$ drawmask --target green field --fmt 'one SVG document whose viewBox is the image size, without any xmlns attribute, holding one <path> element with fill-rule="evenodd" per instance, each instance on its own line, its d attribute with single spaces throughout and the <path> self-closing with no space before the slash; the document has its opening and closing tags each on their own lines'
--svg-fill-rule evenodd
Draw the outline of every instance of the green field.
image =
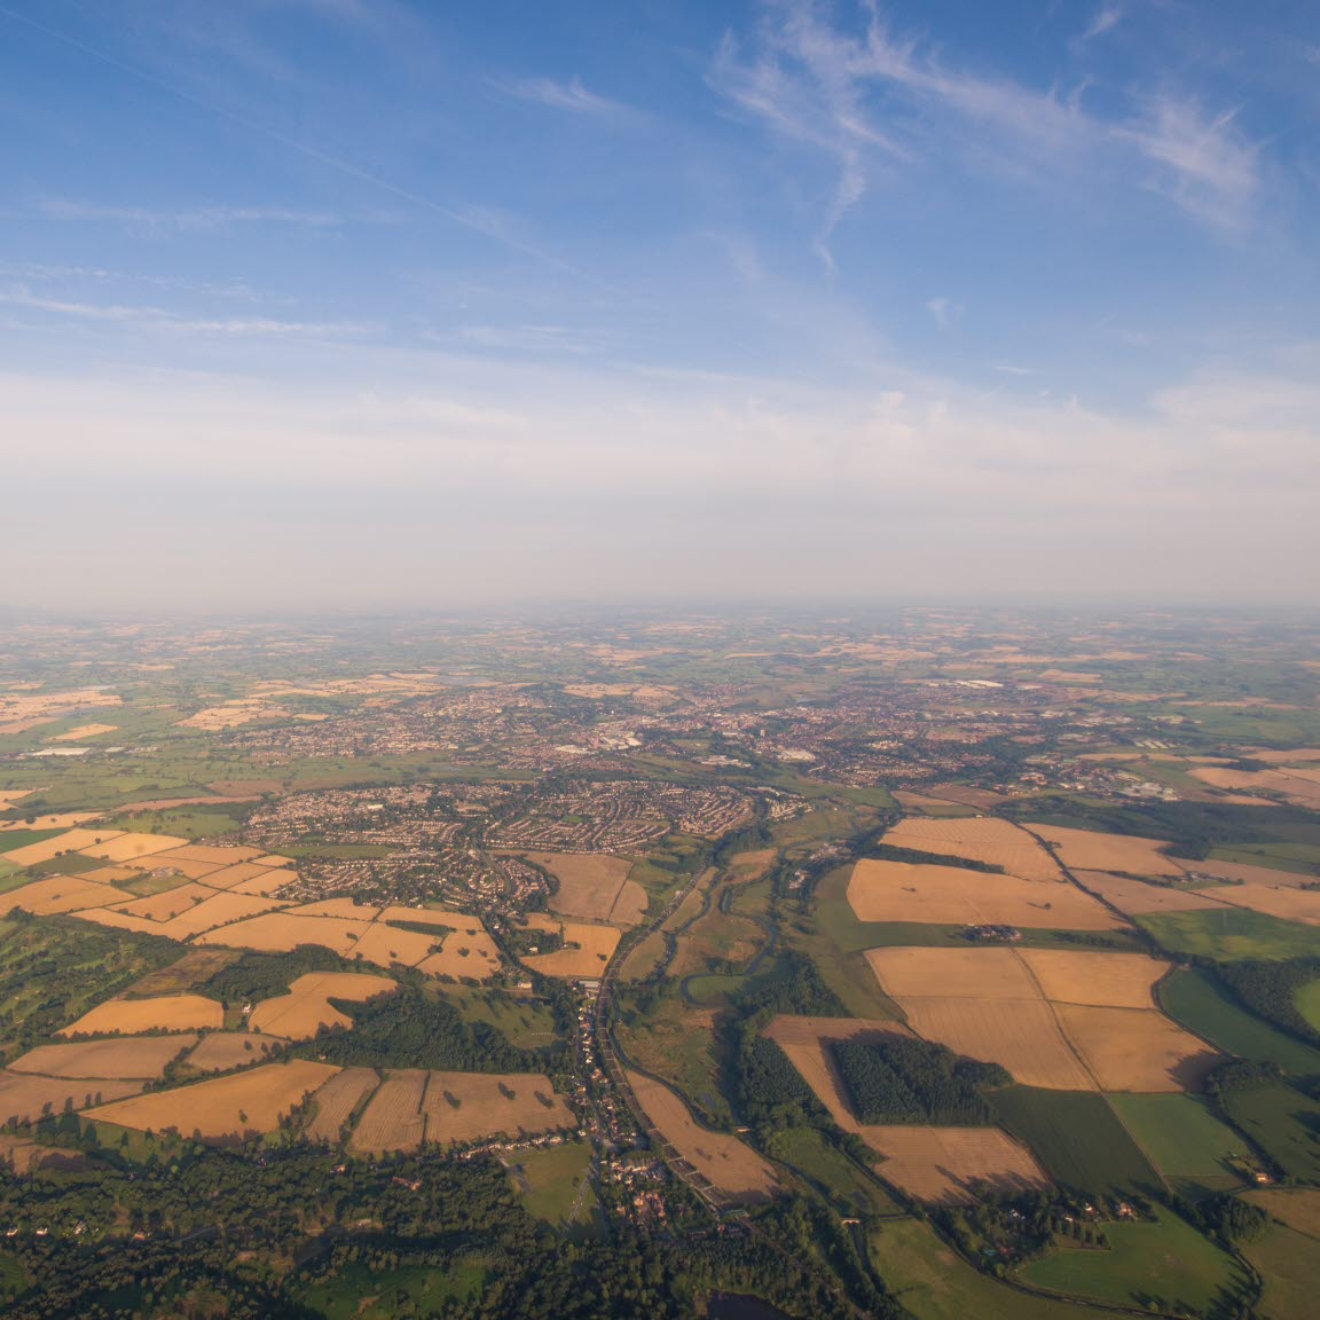
<svg viewBox="0 0 1320 1320">
<path fill-rule="evenodd" d="M 1159 1187 L 1161 1178 L 1104 1098 L 1098 1094 L 1013 1086 L 995 1092 L 987 1098 L 1006 1129 L 1030 1147 L 1050 1176 L 1061 1184 L 1085 1192 Z"/>
<path fill-rule="evenodd" d="M 1157 1222 L 1114 1222 L 1103 1225 L 1110 1249 L 1066 1247 L 1027 1265 L 1021 1272 L 1022 1279 L 1040 1287 L 1120 1305 L 1155 1306 L 1167 1311 L 1182 1307 L 1201 1313 L 1250 1287 L 1246 1274 L 1233 1259 L 1170 1212 L 1162 1209 Z"/>
<path fill-rule="evenodd" d="M 1309 1025 L 1320 1031 L 1320 978 L 1317 979 L 1300 988 L 1295 994 L 1295 1003 L 1298 1010 Z"/>
<path fill-rule="evenodd" d="M 1171 954 L 1197 956 L 1223 961 L 1285 959 L 1320 954 L 1320 928 L 1286 921 L 1249 910 L 1221 908 L 1138 915 L 1135 920 L 1163 949 Z"/>
<path fill-rule="evenodd" d="M 1117 1094 L 1109 1097 L 1110 1103 L 1139 1146 L 1168 1179 L 1177 1181 L 1188 1180 L 1210 1188 L 1228 1188 L 1238 1185 L 1239 1180 L 1225 1163 L 1226 1156 L 1247 1154 L 1247 1143 L 1214 1115 L 1204 1100 L 1194 1096 L 1175 1094 Z"/>
<path fill-rule="evenodd" d="M 259 804 L 249 803 L 209 808 L 201 804 L 180 808 L 141 812 L 110 817 L 108 823 L 112 828 L 127 831 L 173 835 L 185 837 L 191 840 L 205 840 L 232 833 L 237 830 L 248 813 L 245 809 Z"/>
<path fill-rule="evenodd" d="M 1273 1222 L 1261 1240 L 1243 1246 L 1243 1253 L 1263 1277 L 1262 1297 L 1254 1313 L 1262 1320 L 1313 1320 L 1320 1295 L 1320 1242 L 1282 1224 Z"/>
<path fill-rule="evenodd" d="M 390 1320 L 401 1315 L 425 1315 L 438 1312 L 442 1305 L 452 1300 L 466 1300 L 479 1296 L 487 1276 L 487 1261 L 474 1255 L 449 1267 L 403 1266 L 389 1271 L 380 1271 L 359 1265 L 351 1265 L 329 1280 L 316 1284 L 304 1293 L 303 1302 L 330 1320 Z"/>
<path fill-rule="evenodd" d="M 529 995 L 515 995 L 505 991 L 446 984 L 440 992 L 441 996 L 453 1005 L 467 1022 L 484 1022 L 500 1030 L 517 1048 L 534 1049 L 552 1044 L 559 1038 L 552 1013 L 544 1001 Z"/>
<path fill-rule="evenodd" d="M 1320 1182 L 1320 1104 L 1283 1082 L 1226 1091 L 1223 1100 L 1226 1110 L 1233 1123 L 1248 1135 L 1292 1178 L 1307 1182 Z"/>
<path fill-rule="evenodd" d="M 1107 1320 L 1103 1311 L 1080 1311 L 1074 1304 L 1028 1295 L 978 1272 L 939 1239 L 930 1226 L 912 1218 L 885 1222 L 869 1239 L 871 1261 L 893 1294 L 914 1320 L 1076 1320 L 1085 1316 Z"/>
<path fill-rule="evenodd" d="M 824 876 L 817 887 L 812 918 L 794 921 L 784 933 L 786 942 L 810 956 L 825 981 L 854 1016 L 901 1021 L 902 1015 L 897 1005 L 884 994 L 863 955 L 864 950 L 877 946 L 881 941 L 872 936 L 886 923 L 863 923 L 858 921 L 846 899 L 846 890 L 852 867 L 840 867 Z"/>
<path fill-rule="evenodd" d="M 788 1165 L 829 1198 L 841 1213 L 850 1216 L 902 1214 L 902 1209 L 876 1180 L 838 1150 L 815 1127 L 800 1126 L 778 1130 L 773 1134 L 767 1153 Z"/>
<path fill-rule="evenodd" d="M 1204 972 L 1194 968 L 1174 970 L 1156 986 L 1156 994 L 1161 1007 L 1174 1019 L 1228 1053 L 1254 1060 L 1276 1064 L 1290 1074 L 1302 1076 L 1320 1074 L 1320 1052 L 1283 1033 L 1239 1006 Z"/>
<path fill-rule="evenodd" d="M 600 1206 L 588 1180 L 592 1151 L 590 1143 L 569 1141 L 557 1147 L 519 1152 L 510 1157 L 513 1181 L 524 1207 L 532 1216 L 556 1227 L 591 1224 Z"/>
<path fill-rule="evenodd" d="M 0 832 L 0 850 L 7 853 L 56 836 L 64 832 L 58 829 L 54 830 L 37 830 L 21 829 Z"/>
</svg>

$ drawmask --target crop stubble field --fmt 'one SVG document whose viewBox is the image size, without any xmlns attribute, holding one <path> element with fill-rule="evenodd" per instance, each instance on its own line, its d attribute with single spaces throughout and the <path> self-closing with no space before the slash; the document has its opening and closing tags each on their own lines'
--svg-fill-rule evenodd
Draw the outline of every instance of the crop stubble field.
<svg viewBox="0 0 1320 1320">
<path fill-rule="evenodd" d="M 680 1155 L 721 1192 L 736 1200 L 754 1202 L 768 1199 L 779 1186 L 772 1166 L 748 1146 L 732 1135 L 710 1131 L 698 1125 L 679 1096 L 668 1087 L 640 1073 L 627 1071 L 627 1080 L 646 1116 Z"/>
<path fill-rule="evenodd" d="M 870 950 L 866 956 L 884 991 L 900 1005 L 910 1025 L 924 1037 L 941 1042 L 961 1054 L 1002 1064 L 1021 1084 L 1050 1088 L 1085 1090 L 1174 1091 L 1193 1085 L 1219 1060 L 1203 1043 L 1164 1017 L 1152 1001 L 1150 987 L 1167 966 L 1144 955 L 1007 948 L 958 949 L 895 947 Z"/>
<path fill-rule="evenodd" d="M 863 1040 L 885 1034 L 910 1035 L 900 1024 L 841 1018 L 798 1017 L 780 1014 L 769 1023 L 764 1034 L 774 1039 L 840 1127 L 857 1135 L 883 1159 L 874 1167 L 882 1177 L 923 1202 L 946 1204 L 967 1203 L 974 1199 L 974 1184 L 979 1182 L 1004 1192 L 1044 1186 L 1045 1178 L 1029 1150 L 997 1127 L 957 1127 L 897 1124 L 861 1124 L 851 1110 L 828 1053 L 828 1042 L 843 1040 Z"/>
</svg>

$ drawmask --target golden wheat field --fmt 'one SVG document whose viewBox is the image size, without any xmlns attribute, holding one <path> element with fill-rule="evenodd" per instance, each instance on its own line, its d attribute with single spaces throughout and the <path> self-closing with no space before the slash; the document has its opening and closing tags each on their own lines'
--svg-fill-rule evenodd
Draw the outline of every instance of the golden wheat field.
<svg viewBox="0 0 1320 1320">
<path fill-rule="evenodd" d="M 61 854 L 100 844 L 114 838 L 120 831 L 86 828 L 76 828 L 57 836 L 3 852 L 4 859 L 20 867 L 26 867 L 48 861 Z"/>
<path fill-rule="evenodd" d="M 1194 910 L 1217 906 L 1217 899 L 1212 896 L 1215 891 L 1204 891 L 1147 883 L 1137 879 L 1091 871 L 1076 871 L 1075 875 L 1079 883 L 1124 913 L 1136 915 L 1154 912 Z"/>
<path fill-rule="evenodd" d="M 0 910 L 8 911 L 14 906 L 38 916 L 73 912 L 95 906 L 102 906 L 120 902 L 126 897 L 123 892 L 106 885 L 77 876 L 55 876 L 31 882 L 0 896 Z"/>
<path fill-rule="evenodd" d="M 1029 834 L 1007 821 L 991 817 L 966 818 L 905 818 L 884 835 L 882 842 L 888 845 L 936 854 L 956 857 L 1002 867 L 1003 871 L 1026 880 L 1052 881 L 1062 879 L 1055 860 Z"/>
<path fill-rule="evenodd" d="M 265 896 L 276 895 L 283 887 L 296 881 L 298 877 L 296 870 L 285 868 L 271 868 L 263 870 L 260 874 L 240 881 L 232 885 L 231 892 L 250 895 Z"/>
<path fill-rule="evenodd" d="M 1214 788 L 1231 790 L 1236 789 L 1252 792 L 1264 792 L 1276 794 L 1293 804 L 1312 810 L 1320 809 L 1320 784 L 1308 772 L 1275 768 L 1257 771 L 1243 771 L 1220 767 L 1198 767 L 1191 771 L 1192 775 Z"/>
<path fill-rule="evenodd" d="M 526 920 L 527 926 L 534 929 L 560 931 L 564 940 L 564 947 L 551 953 L 524 957 L 521 961 L 530 968 L 544 975 L 584 979 L 599 979 L 620 940 L 620 931 L 615 927 L 563 921 L 538 913 L 531 913 Z"/>
<path fill-rule="evenodd" d="M 433 935 L 399 929 L 385 924 L 373 923 L 363 934 L 347 955 L 352 958 L 360 958 L 386 968 L 396 963 L 412 967 L 436 951 L 442 942 L 439 933 Z"/>
<path fill-rule="evenodd" d="M 340 897 L 296 905 L 287 909 L 290 914 L 296 915 L 336 917 L 374 921 L 382 911 L 381 905 L 362 905 L 347 897 Z"/>
<path fill-rule="evenodd" d="M 372 1068 L 348 1067 L 326 1081 L 313 1095 L 314 1112 L 304 1131 L 309 1140 L 337 1143 L 343 1134 L 344 1127 L 366 1098 L 374 1092 L 380 1082 L 379 1074 Z"/>
<path fill-rule="evenodd" d="M 548 1078 L 540 1074 L 484 1074 L 442 1071 L 431 1071 L 421 1106 L 425 1121 L 425 1140 L 442 1144 L 471 1142 L 503 1134 L 510 1137 L 578 1126 L 576 1117 L 553 1088 Z"/>
<path fill-rule="evenodd" d="M 29 1051 L 8 1065 L 9 1070 L 20 1073 L 34 1073 L 63 1078 L 102 1078 L 152 1080 L 160 1077 L 166 1065 L 197 1042 L 196 1034 L 126 1037 L 39 1046 Z"/>
<path fill-rule="evenodd" d="M 189 1066 L 202 1072 L 223 1072 L 264 1061 L 272 1050 L 285 1043 L 282 1039 L 257 1032 L 218 1031 L 205 1034 L 198 1045 L 188 1055 L 186 1061 Z"/>
<path fill-rule="evenodd" d="M 162 925 L 161 933 L 171 938 L 182 941 L 210 931 L 223 935 L 223 927 L 258 915 L 278 905 L 278 900 L 223 891 L 219 891 L 202 902 L 186 910 Z"/>
<path fill-rule="evenodd" d="M 773 1167 L 749 1147 L 732 1135 L 708 1131 L 697 1124 L 679 1096 L 668 1087 L 642 1074 L 628 1071 L 627 1079 L 639 1104 L 650 1121 L 672 1147 L 717 1189 L 735 1200 L 755 1202 L 767 1199 L 775 1193 L 779 1184 Z"/>
<path fill-rule="evenodd" d="M 1221 902 L 1283 919 L 1320 926 L 1320 891 L 1308 890 L 1291 885 L 1242 884 L 1224 886 L 1215 890 L 1214 895 Z"/>
<path fill-rule="evenodd" d="M 219 945 L 269 952 L 289 952 L 301 944 L 319 944 L 345 955 L 370 925 L 366 921 L 323 917 L 296 916 L 281 911 L 258 916 L 207 932 L 197 937 L 195 942 L 204 945 Z"/>
<path fill-rule="evenodd" d="M 351 1020 L 328 1002 L 332 998 L 356 1002 L 362 1002 L 394 990 L 397 983 L 388 977 L 349 972 L 313 972 L 297 977 L 287 994 L 270 998 L 257 1004 L 248 1017 L 251 1030 L 292 1039 L 305 1039 L 315 1036 L 321 1026 L 349 1026 Z"/>
<path fill-rule="evenodd" d="M 15 820 L 0 822 L 0 847 L 4 841 L 3 836 L 6 832 L 17 831 L 40 831 L 57 830 L 66 831 L 79 825 L 87 820 L 96 818 L 97 812 L 63 812 Z M 3 809 L 2 797 L 0 797 L 0 809 Z"/>
<path fill-rule="evenodd" d="M 955 867 L 864 859 L 855 864 L 847 891 L 848 900 L 859 920 L 866 921 L 969 925 L 1002 923 L 1022 927 L 1098 930 L 1114 928 L 1122 923 L 1113 913 L 1069 882 L 1042 883 L 1005 874 L 991 874 Z"/>
<path fill-rule="evenodd" d="M 863 1128 L 863 1139 L 885 1158 L 877 1168 L 883 1178 L 922 1202 L 937 1204 L 968 1204 L 976 1200 L 978 1184 L 1006 1194 L 1044 1187 L 1049 1182 L 1029 1150 L 997 1127 L 946 1127 L 903 1125 L 882 1125 Z"/>
<path fill-rule="evenodd" d="M 239 861 L 209 872 L 205 878 L 208 885 L 216 889 L 231 889 L 242 882 L 262 876 L 270 869 L 249 861 Z"/>
<path fill-rule="evenodd" d="M 81 848 L 82 855 L 93 857 L 112 863 L 121 863 L 158 854 L 172 848 L 187 845 L 186 839 L 171 836 L 131 832 L 119 834 L 100 843 Z"/>
<path fill-rule="evenodd" d="M 1056 1002 L 1107 1007 L 1150 1009 L 1155 1007 L 1152 987 L 1170 968 L 1170 962 L 1143 954 L 1023 948 L 1015 951 L 1031 972 L 1046 999 Z"/>
<path fill-rule="evenodd" d="M 1001 1064 L 1022 1084 L 1057 1089 L 1177 1090 L 1194 1084 L 1203 1072 L 1207 1050 L 1199 1040 L 1166 1018 L 1154 1005 L 1151 988 L 1169 965 L 1145 955 L 999 947 L 969 950 L 900 948 L 870 950 L 866 956 L 883 988 L 899 1004 L 913 1030 L 964 1055 Z"/>
<path fill-rule="evenodd" d="M 152 934 L 161 934 L 161 924 L 109 907 L 82 907 L 71 914 L 81 920 L 113 928 Z"/>
<path fill-rule="evenodd" d="M 47 1114 L 60 1114 L 68 1108 L 83 1110 L 100 1103 L 134 1095 L 141 1091 L 144 1083 L 138 1080 L 94 1079 L 69 1079 L 21 1074 L 0 1070 L 0 1123 L 14 1118 L 20 1121 L 35 1121 Z"/>
<path fill-rule="evenodd" d="M 981 999 L 1030 999 L 1039 997 L 1036 986 L 1025 966 L 1013 949 L 1002 946 L 963 949 L 892 946 L 866 951 L 866 959 L 887 993 L 901 1002 L 905 998 L 934 994 L 975 997 Z"/>
<path fill-rule="evenodd" d="M 421 1111 L 428 1078 L 427 1071 L 422 1069 L 391 1069 L 385 1071 L 384 1078 L 363 1112 L 349 1142 L 350 1148 L 363 1153 L 381 1153 L 389 1151 L 418 1149 L 425 1136 L 425 1119 Z"/>
<path fill-rule="evenodd" d="M 1068 1004 L 1055 1006 L 1061 1026 L 1103 1091 L 1170 1092 L 1198 1089 L 1206 1074 L 1224 1058 L 1158 1012 Z"/>
<path fill-rule="evenodd" d="M 621 858 L 600 854 L 574 854 L 534 852 L 525 854 L 528 860 L 542 867 L 555 877 L 559 886 L 550 903 L 552 910 L 562 916 L 590 921 L 612 921 L 624 924 L 636 924 L 646 907 L 646 895 L 641 886 L 627 879 L 633 863 Z"/>
<path fill-rule="evenodd" d="M 220 866 L 224 866 L 252 860 L 261 855 L 261 850 L 250 846 L 232 845 L 209 845 L 189 843 L 169 850 L 158 857 L 161 862 L 194 861 Z"/>
<path fill-rule="evenodd" d="M 1027 827 L 1055 847 L 1058 857 L 1069 870 L 1091 870 L 1155 876 L 1164 875 L 1175 876 L 1183 874 L 1184 867 L 1160 850 L 1169 846 L 1167 841 L 1143 837 L 1122 835 L 1044 825 L 1032 824 Z"/>
<path fill-rule="evenodd" d="M 181 994 L 135 999 L 113 999 L 96 1006 L 57 1034 L 67 1036 L 116 1033 L 131 1034 L 156 1030 L 179 1031 L 221 1028 L 223 1020 L 223 1006 L 219 1001 L 194 994 Z"/>
<path fill-rule="evenodd" d="M 185 912 L 214 895 L 215 891 L 197 882 L 187 881 L 168 890 L 116 906 L 117 911 L 146 920 L 164 923 Z"/>
<path fill-rule="evenodd" d="M 942 1043 L 958 1054 L 1002 1065 L 1021 1084 L 1052 1089 L 1096 1090 L 1096 1083 L 1063 1035 L 1051 1006 L 1042 1000 L 988 1000 L 934 996 L 900 1002 L 913 1029 L 924 1038 Z"/>
<path fill-rule="evenodd" d="M 204 1138 L 240 1137 L 249 1132 L 264 1133 L 277 1130 L 281 1119 L 339 1069 L 309 1060 L 293 1060 L 282 1063 L 265 1064 L 249 1070 L 102 1105 L 89 1111 L 88 1118 L 138 1130 L 175 1131 L 184 1136 L 197 1134 Z"/>
</svg>

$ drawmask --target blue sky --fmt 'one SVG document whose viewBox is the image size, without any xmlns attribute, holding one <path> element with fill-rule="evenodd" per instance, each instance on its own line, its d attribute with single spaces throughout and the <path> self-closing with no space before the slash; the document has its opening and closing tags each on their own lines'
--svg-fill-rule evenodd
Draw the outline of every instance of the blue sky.
<svg viewBox="0 0 1320 1320">
<path fill-rule="evenodd" d="M 0 599 L 77 606 L 472 603 L 565 597 L 1043 595 L 1313 599 L 1316 577 L 1320 372 L 1316 240 L 1320 150 L 1320 11 L 1308 4 L 1125 0 L 867 5 L 817 2 L 424 3 L 385 0 L 0 0 L 0 416 L 21 574 Z"/>
</svg>

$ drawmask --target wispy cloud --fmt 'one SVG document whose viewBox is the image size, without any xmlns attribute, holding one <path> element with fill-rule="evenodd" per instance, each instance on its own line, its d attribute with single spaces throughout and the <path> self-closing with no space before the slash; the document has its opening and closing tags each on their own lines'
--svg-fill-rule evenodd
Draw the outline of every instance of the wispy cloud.
<svg viewBox="0 0 1320 1320">
<path fill-rule="evenodd" d="M 1089 41 L 1115 28 L 1121 21 L 1123 17 L 1123 10 L 1118 4 L 1108 3 L 1100 7 L 1080 37 L 1083 42 Z"/>
<path fill-rule="evenodd" d="M 282 339 L 306 338 L 323 339 L 363 338 L 378 329 L 366 323 L 293 321 L 262 317 L 191 317 L 153 306 L 96 303 L 55 298 L 34 294 L 22 286 L 0 292 L 0 305 L 76 320 L 106 323 L 139 330 L 213 335 L 233 338 Z"/>
<path fill-rule="evenodd" d="M 636 112 L 630 106 L 588 90 L 576 76 L 565 82 L 544 77 L 539 78 L 508 80 L 492 80 L 492 86 L 514 98 L 556 109 L 616 120 L 635 117 Z"/>
<path fill-rule="evenodd" d="M 1157 169 L 1152 185 L 1193 215 L 1211 224 L 1229 229 L 1241 227 L 1258 185 L 1258 147 L 1246 139 L 1236 124 L 1237 110 L 1209 117 L 1197 102 L 1164 96 L 1151 100 L 1140 117 L 1114 130 L 1118 136 L 1132 143 Z"/>
<path fill-rule="evenodd" d="M 352 215 L 285 207 L 213 205 L 176 209 L 113 206 L 65 199 L 46 199 L 37 204 L 38 213 L 51 220 L 106 222 L 119 225 L 134 231 L 154 234 L 208 231 L 243 225 L 275 225 L 325 229 L 341 227 L 351 223 L 386 223 L 394 218 L 381 212 Z"/>
<path fill-rule="evenodd" d="M 961 318 L 964 308 L 946 297 L 935 297 L 926 301 L 925 306 L 932 316 L 940 329 L 948 329 Z"/>
<path fill-rule="evenodd" d="M 1080 103 L 1085 81 L 1066 91 L 1058 84 L 1036 89 L 1003 75 L 958 68 L 915 38 L 897 36 L 869 4 L 849 29 L 835 20 L 835 11 L 817 0 L 767 0 L 755 39 L 746 46 L 730 33 L 720 46 L 708 77 L 713 89 L 786 139 L 820 149 L 835 161 L 838 175 L 815 242 L 823 259 L 832 264 L 829 239 L 845 214 L 869 192 L 877 175 L 917 164 L 930 168 L 951 155 L 961 168 L 998 171 L 1049 186 L 1073 179 L 1085 161 L 1131 177 L 1136 161 L 1160 167 L 1153 184 L 1194 217 L 1220 227 L 1243 215 L 1258 185 L 1255 148 L 1237 128 L 1234 114 L 1208 116 L 1196 101 L 1170 93 L 1142 102 L 1138 113 L 1111 119 L 1086 112 Z M 1088 29 L 1095 36 L 1120 20 L 1117 6 L 1106 6 Z"/>
</svg>

